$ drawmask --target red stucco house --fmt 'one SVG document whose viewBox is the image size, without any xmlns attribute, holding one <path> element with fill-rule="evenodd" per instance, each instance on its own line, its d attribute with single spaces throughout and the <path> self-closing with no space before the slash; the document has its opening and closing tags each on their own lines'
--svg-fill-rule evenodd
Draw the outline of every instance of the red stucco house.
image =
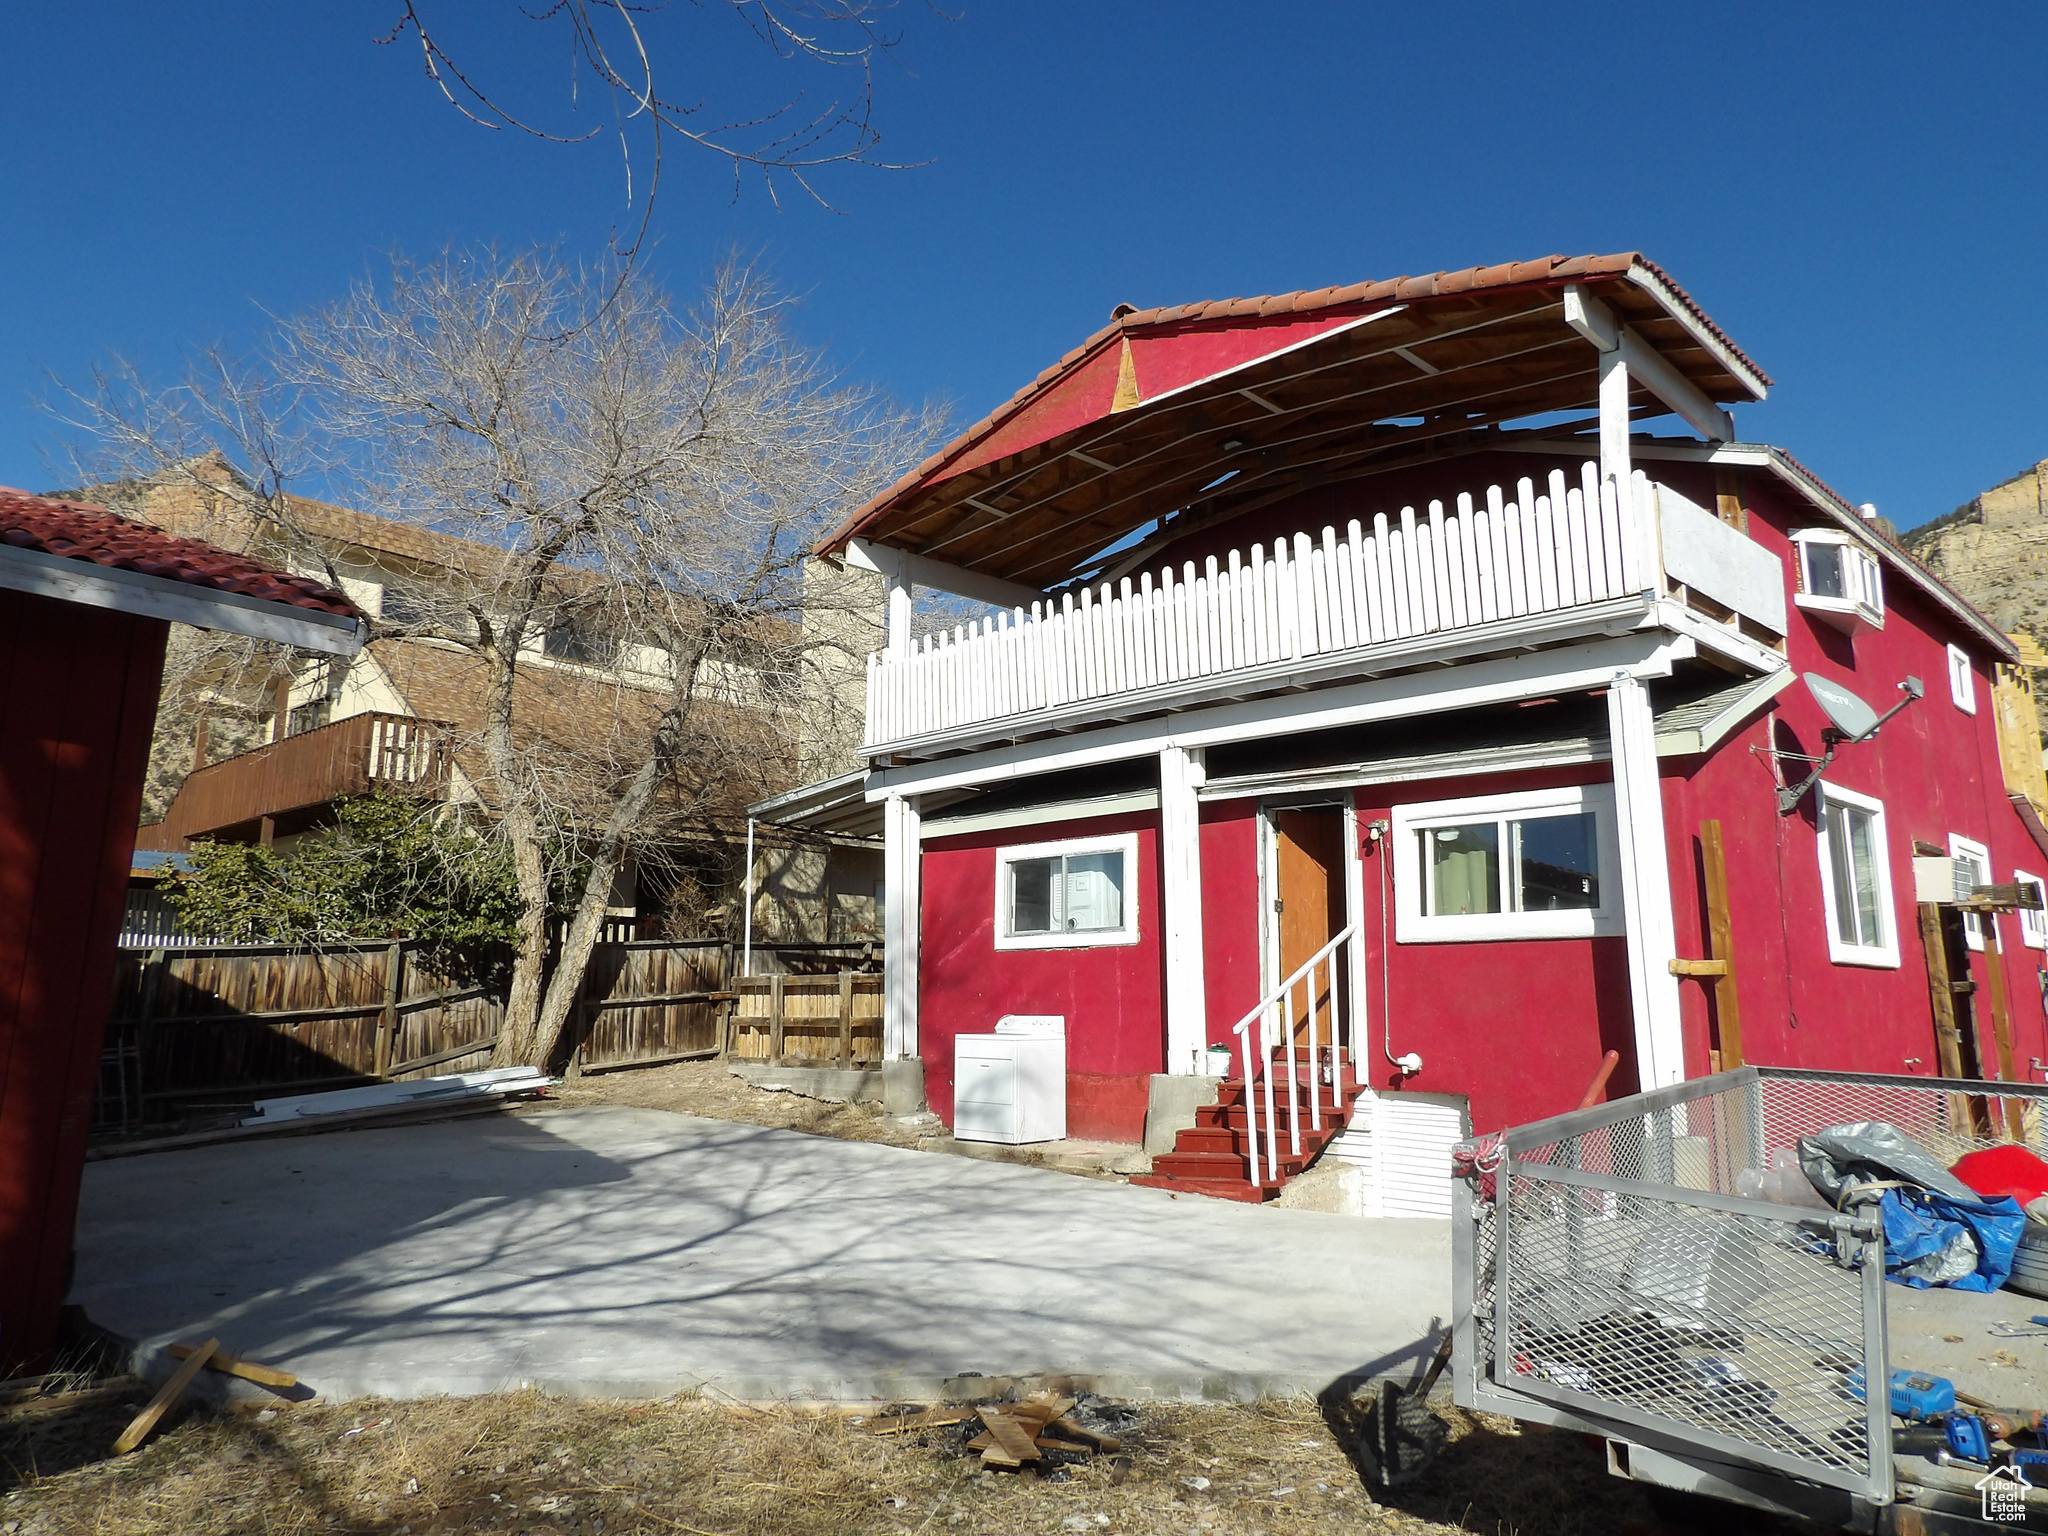
<svg viewBox="0 0 2048 1536">
<path fill-rule="evenodd" d="M 0 1376 L 47 1364 L 68 1279 L 81 1175 L 169 625 L 173 620 L 332 654 L 350 654 L 361 644 L 361 618 L 343 595 L 306 578 L 275 571 L 199 541 L 177 538 L 94 507 L 0 488 L 0 804 Z"/>
<path fill-rule="evenodd" d="M 1069 1135 L 1135 1139 L 1225 1043 L 1235 1079 L 1155 1169 L 1172 1186 L 1249 1194 L 1251 1145 L 1278 1119 L 1282 1177 L 1298 1165 L 1287 1103 L 1323 1079 L 1325 1127 L 1362 1173 L 1361 1210 L 1438 1210 L 1448 1140 L 1574 1107 L 1608 1049 L 1621 1055 L 1609 1095 L 1751 1063 L 2032 1078 L 2048 1055 L 2040 985 L 2048 928 L 2033 910 L 1939 919 L 1927 934 L 1953 933 L 1958 1027 L 1941 1034 L 1916 892 L 1915 853 L 1971 860 L 1974 884 L 2037 884 L 2048 871 L 2037 808 L 2013 797 L 2040 768 L 2030 709 L 2002 759 L 1996 708 L 2025 686 L 2012 643 L 1785 451 L 1739 435 L 1726 407 L 1763 401 L 1769 380 L 1659 267 L 1629 254 L 1529 262 L 1249 300 L 1129 310 L 832 534 L 820 552 L 881 572 L 891 586 L 890 642 L 869 664 L 867 772 L 845 789 L 887 833 L 888 1049 L 922 1061 L 929 1106 L 951 1120 L 955 1038 L 1012 1013 L 1065 1016 Z M 979 598 L 1000 610 L 971 626 L 912 639 L 915 587 Z M 1816 690 L 1897 712 L 1866 740 L 1837 740 Z"/>
</svg>

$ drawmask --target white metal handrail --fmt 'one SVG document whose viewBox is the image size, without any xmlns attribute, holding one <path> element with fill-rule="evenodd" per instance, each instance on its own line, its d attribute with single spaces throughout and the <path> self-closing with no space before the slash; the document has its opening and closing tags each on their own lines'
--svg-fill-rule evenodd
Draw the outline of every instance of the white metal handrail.
<svg viewBox="0 0 2048 1536">
<path fill-rule="evenodd" d="M 1655 498 L 1640 471 L 1623 499 L 1588 460 L 1578 486 L 1554 470 L 1542 488 L 1529 479 L 1471 494 L 1346 524 L 1204 559 L 1098 584 L 920 639 L 902 652 L 869 657 L 865 741 L 868 748 L 1135 692 L 1199 683 L 1203 679 L 1619 598 L 1650 588 Z"/>
<path fill-rule="evenodd" d="M 1311 1129 L 1322 1128 L 1322 1089 L 1315 972 L 1323 968 L 1330 1025 L 1330 1109 L 1337 1114 L 1343 1107 L 1345 1039 L 1354 1032 L 1345 1030 L 1344 1009 L 1339 1008 L 1338 955 L 1359 931 L 1355 923 L 1347 926 L 1256 1004 L 1231 1031 L 1238 1036 L 1244 1071 L 1247 1136 L 1251 1185 L 1262 1186 L 1257 1085 L 1262 1079 L 1265 1102 L 1265 1177 L 1277 1175 L 1277 1119 L 1272 1078 L 1276 1034 L 1282 1039 L 1286 1071 L 1291 1154 L 1302 1153 L 1300 1089 L 1291 1001 L 1295 986 L 1306 984 L 1305 1011 L 1308 1024 L 1309 1106 Z M 1255 1022 L 1261 1022 L 1258 1058 L 1255 1064 L 1249 1028 Z"/>
</svg>

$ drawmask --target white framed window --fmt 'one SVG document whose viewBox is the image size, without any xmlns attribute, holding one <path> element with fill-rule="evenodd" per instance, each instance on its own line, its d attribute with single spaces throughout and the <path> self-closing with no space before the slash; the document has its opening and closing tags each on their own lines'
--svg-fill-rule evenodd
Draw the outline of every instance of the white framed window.
<svg viewBox="0 0 2048 1536">
<path fill-rule="evenodd" d="M 1883 628 L 1884 616 L 1882 572 L 1877 560 L 1845 533 L 1829 529 L 1803 529 L 1792 535 L 1798 561 L 1799 587 L 1794 604 L 1852 635 L 1864 628 Z"/>
<path fill-rule="evenodd" d="M 1952 701 L 1959 710 L 1974 715 L 1977 711 L 1976 695 L 1973 671 L 1968 651 L 1951 643 L 1947 648 L 1947 659 Z"/>
<path fill-rule="evenodd" d="M 1949 838 L 1950 858 L 1968 862 L 1975 869 L 1974 882 L 1979 885 L 1993 884 L 1992 867 L 1988 850 L 1983 843 L 1952 833 Z M 1984 918 L 1980 914 L 1967 912 L 1962 915 L 1967 946 L 1974 951 L 1981 951 L 1985 946 Z"/>
<path fill-rule="evenodd" d="M 2048 910 L 2032 910 L 2022 907 L 2017 912 L 2022 942 L 2026 947 L 2039 950 L 2048 948 Z M 2022 887 L 2030 887 L 2042 896 L 2044 906 L 2048 906 L 2048 881 L 2023 871 L 2014 870 L 2014 883 Z"/>
<path fill-rule="evenodd" d="M 994 944 L 997 949 L 1056 949 L 1135 944 L 1138 940 L 1137 835 L 1130 833 L 1009 847 L 998 850 L 996 859 Z"/>
<path fill-rule="evenodd" d="M 1612 786 L 1597 784 L 1394 807 L 1392 818 L 1399 942 L 1430 942 L 1587 937 L 1622 933 L 1619 857 Z"/>
<path fill-rule="evenodd" d="M 1835 963 L 1897 968 L 1900 964 L 1883 802 L 1824 783 L 1818 785 L 1820 814 L 1818 848 L 1830 958 Z"/>
</svg>

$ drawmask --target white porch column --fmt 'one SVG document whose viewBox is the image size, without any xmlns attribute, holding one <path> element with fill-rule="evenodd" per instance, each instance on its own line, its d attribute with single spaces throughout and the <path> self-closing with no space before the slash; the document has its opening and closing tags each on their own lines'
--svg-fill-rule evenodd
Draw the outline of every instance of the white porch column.
<svg viewBox="0 0 2048 1536">
<path fill-rule="evenodd" d="M 1206 1069 L 1200 1058 L 1206 1043 L 1206 997 L 1198 801 L 1196 791 L 1206 780 L 1202 750 L 1169 745 L 1160 751 L 1161 855 L 1161 895 L 1165 985 L 1165 1071 L 1183 1076 Z"/>
<path fill-rule="evenodd" d="M 1649 695 L 1642 682 L 1628 672 L 1615 673 L 1607 694 L 1613 767 L 1622 896 L 1640 1088 L 1647 1090 L 1682 1081 L 1685 1075 L 1677 978 L 1670 973 L 1669 963 L 1676 953 L 1668 853 Z"/>
<path fill-rule="evenodd" d="M 885 928 L 883 1047 L 887 1061 L 918 1058 L 918 1005 L 921 897 L 920 811 L 915 798 L 891 794 L 885 801 Z"/>
<path fill-rule="evenodd" d="M 1630 379 L 1622 348 L 1618 345 L 1600 352 L 1598 364 L 1599 420 L 1602 478 L 1614 484 L 1624 514 L 1631 504 L 1629 497 L 1632 476 L 1629 407 Z"/>
<path fill-rule="evenodd" d="M 887 599 L 886 624 L 886 649 L 892 657 L 908 656 L 911 642 L 914 587 L 911 582 L 897 570 L 885 575 Z"/>
</svg>

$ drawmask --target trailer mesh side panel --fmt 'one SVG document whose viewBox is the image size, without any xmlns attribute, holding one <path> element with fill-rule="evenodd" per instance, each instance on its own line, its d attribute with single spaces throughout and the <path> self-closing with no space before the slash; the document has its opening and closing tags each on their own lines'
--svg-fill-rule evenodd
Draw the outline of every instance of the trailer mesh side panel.
<svg viewBox="0 0 2048 1536">
<path fill-rule="evenodd" d="M 1861 1402 L 1864 1375 L 1886 1380 L 1881 1238 L 1874 1214 L 1765 1201 L 1759 1177 L 1795 1154 L 1800 1137 L 1853 1122 L 1888 1121 L 1946 1164 L 1975 1149 L 2017 1141 L 2048 1157 L 2047 1086 L 1745 1068 L 1505 1132 L 1502 1157 L 1478 1143 L 1468 1186 L 1474 1221 L 1471 1272 L 1460 1276 L 1476 1379 L 1613 1424 L 1617 1436 L 1648 1430 L 1819 1482 L 1890 1498 L 1889 1437 L 1884 1405 Z"/>
<path fill-rule="evenodd" d="M 1529 1391 L 1546 1385 L 1587 1403 L 1646 1417 L 1681 1433 L 1703 1430 L 1865 1479 L 1868 1465 L 1864 1410 L 1848 1388 L 1847 1372 L 1861 1365 L 1864 1349 L 1861 1275 L 1833 1261 L 1834 1237 L 1825 1216 L 1813 1223 L 1734 1214 L 1650 1191 L 1587 1187 L 1517 1166 L 1507 1194 L 1513 1213 L 1501 1384 Z"/>
</svg>

